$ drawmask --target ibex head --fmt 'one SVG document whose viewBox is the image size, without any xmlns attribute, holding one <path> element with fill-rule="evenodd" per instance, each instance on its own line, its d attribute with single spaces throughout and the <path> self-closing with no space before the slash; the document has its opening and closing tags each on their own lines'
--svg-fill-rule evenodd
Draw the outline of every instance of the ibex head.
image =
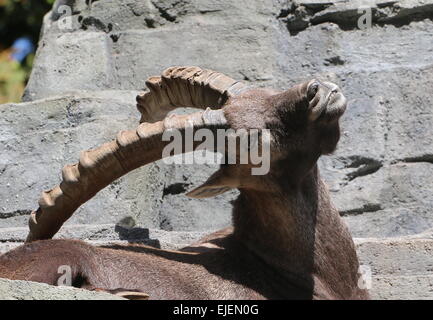
<svg viewBox="0 0 433 320">
<path fill-rule="evenodd" d="M 340 136 L 339 120 L 346 108 L 347 101 L 338 86 L 330 82 L 324 82 L 315 79 L 299 84 L 283 92 L 266 89 L 250 89 L 229 98 L 222 108 L 229 127 L 236 130 L 243 129 L 268 129 L 270 134 L 269 159 L 269 169 L 264 176 L 251 174 L 252 167 L 256 166 L 251 163 L 243 164 L 224 164 L 206 183 L 189 193 L 189 197 L 203 198 L 217 195 L 233 188 L 247 188 L 259 190 L 269 190 L 276 180 L 284 179 L 299 180 L 313 166 L 320 155 L 330 153 L 334 151 Z M 262 153 L 267 151 L 262 148 Z"/>
<path fill-rule="evenodd" d="M 271 130 L 275 149 L 287 154 L 293 152 L 327 154 L 333 152 L 339 139 L 339 119 L 346 109 L 346 100 L 338 86 L 330 82 L 324 82 L 314 79 L 313 80 L 299 84 L 283 92 L 277 92 L 265 89 L 253 89 L 231 99 L 224 107 L 225 114 L 231 127 L 236 128 L 258 128 Z"/>
</svg>

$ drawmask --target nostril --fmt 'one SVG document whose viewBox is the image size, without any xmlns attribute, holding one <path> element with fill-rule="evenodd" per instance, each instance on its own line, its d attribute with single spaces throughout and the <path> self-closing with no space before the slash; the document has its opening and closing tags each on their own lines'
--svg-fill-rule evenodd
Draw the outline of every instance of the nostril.
<svg viewBox="0 0 433 320">
<path fill-rule="evenodd" d="M 324 82 L 323 84 L 324 86 L 328 91 L 329 93 L 333 92 L 332 93 L 338 92 L 340 90 L 338 86 L 334 83 L 330 82 Z"/>
<path fill-rule="evenodd" d="M 328 89 L 330 90 L 329 93 L 328 92 L 327 96 L 326 100 L 328 101 L 338 94 L 340 92 L 340 88 L 339 90 L 338 86 L 334 85 L 334 86 Z"/>
<path fill-rule="evenodd" d="M 337 85 L 333 84 L 332 85 L 329 89 L 330 89 L 330 95 L 333 95 L 339 92 L 340 92 L 340 88 Z"/>
</svg>

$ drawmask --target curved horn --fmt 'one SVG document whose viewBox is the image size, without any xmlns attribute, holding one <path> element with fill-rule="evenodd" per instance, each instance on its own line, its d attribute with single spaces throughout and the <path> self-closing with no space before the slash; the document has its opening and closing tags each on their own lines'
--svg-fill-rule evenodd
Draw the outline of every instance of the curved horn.
<svg viewBox="0 0 433 320">
<path fill-rule="evenodd" d="M 95 149 L 81 152 L 79 163 L 65 166 L 62 171 L 63 180 L 59 185 L 48 191 L 43 192 L 39 202 L 39 208 L 31 214 L 29 221 L 30 232 L 26 241 L 31 241 L 51 238 L 79 206 L 91 198 L 98 192 L 110 183 L 132 170 L 144 165 L 158 160 L 163 157 L 163 148 L 170 142 L 161 140 L 165 130 L 179 130 L 184 138 L 186 129 L 197 130 L 204 127 L 215 130 L 219 128 L 227 128 L 227 122 L 224 116 L 223 110 L 209 110 L 186 115 L 176 115 L 170 116 L 161 121 L 153 123 L 141 123 L 136 130 L 124 131 L 119 132 L 116 139 Z M 201 142 L 194 142 L 193 146 L 194 150 Z"/>
<path fill-rule="evenodd" d="M 244 84 L 218 72 L 197 67 L 172 67 L 165 70 L 161 76 L 155 76 L 150 78 L 145 82 L 150 91 L 137 96 L 137 107 L 142 115 L 140 122 L 154 122 L 163 119 L 172 110 L 178 107 L 183 107 L 210 108 L 214 109 L 219 108 L 226 102 L 229 97 L 236 95 L 247 88 Z"/>
</svg>

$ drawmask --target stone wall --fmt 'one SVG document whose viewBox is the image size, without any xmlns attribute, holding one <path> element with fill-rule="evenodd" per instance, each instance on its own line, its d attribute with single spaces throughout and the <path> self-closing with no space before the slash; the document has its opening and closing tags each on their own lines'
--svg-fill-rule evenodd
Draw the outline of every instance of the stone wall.
<svg viewBox="0 0 433 320">
<path fill-rule="evenodd" d="M 254 86 L 284 88 L 313 77 L 331 80 L 339 84 L 349 101 L 348 109 L 342 120 L 342 138 L 336 154 L 320 159 L 322 173 L 331 190 L 334 201 L 355 237 L 372 243 L 368 248 L 379 248 L 383 241 L 390 241 L 400 248 L 401 237 L 427 238 L 433 228 L 433 215 L 430 211 L 433 203 L 433 107 L 433 0 L 398 1 L 246 0 L 103 0 L 90 2 L 83 0 L 57 0 L 52 11 L 45 18 L 35 64 L 22 103 L 0 105 L 0 240 L 5 248 L 20 243 L 29 212 L 36 207 L 40 192 L 58 184 L 63 164 L 77 162 L 79 151 L 94 147 L 114 138 L 119 130 L 132 128 L 138 124 L 139 114 L 135 107 L 135 95 L 144 88 L 146 78 L 174 65 L 195 65 L 220 71 Z M 69 222 L 65 236 L 92 240 L 95 233 L 99 241 L 137 239 L 123 229 L 175 231 L 185 235 L 198 235 L 230 224 L 230 201 L 236 196 L 236 192 L 205 200 L 188 199 L 182 194 L 206 180 L 217 166 L 169 166 L 157 163 L 137 170 L 115 182 L 78 210 Z M 372 10 L 372 28 L 358 29 L 361 4 L 367 4 Z M 71 28 L 65 29 L 65 21 L 57 9 L 66 4 L 72 7 Z M 413 292 L 395 289 L 378 297 L 398 297 L 399 292 Z M 369 249 L 359 253 L 374 265 Z M 426 297 L 418 293 L 403 294 L 399 297 Z M 420 275 L 431 277 L 427 267 Z M 82 228 L 94 230 L 84 236 Z M 410 259 L 409 255 L 401 254 L 401 260 Z M 382 269 L 373 268 L 378 276 Z"/>
</svg>

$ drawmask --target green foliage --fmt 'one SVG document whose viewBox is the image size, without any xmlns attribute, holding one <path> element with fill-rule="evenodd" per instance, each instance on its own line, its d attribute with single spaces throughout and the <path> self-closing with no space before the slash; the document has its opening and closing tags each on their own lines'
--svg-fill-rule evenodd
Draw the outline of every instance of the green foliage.
<svg viewBox="0 0 433 320">
<path fill-rule="evenodd" d="M 43 17 L 51 8 L 54 1 L 52 0 L 0 0 L 0 41 L 2 46 L 6 47 L 10 46 L 15 39 L 22 36 L 29 36 L 36 43 L 38 39 L 40 29 Z"/>
<path fill-rule="evenodd" d="M 26 60 L 21 64 L 14 62 L 9 59 L 9 48 L 16 39 L 25 36 L 29 37 L 35 45 L 37 44 L 42 23 L 43 17 L 51 8 L 55 0 L 0 0 L 0 103 L 19 101 L 24 87 L 30 72 L 33 60 L 33 55 L 28 56 Z"/>
</svg>

